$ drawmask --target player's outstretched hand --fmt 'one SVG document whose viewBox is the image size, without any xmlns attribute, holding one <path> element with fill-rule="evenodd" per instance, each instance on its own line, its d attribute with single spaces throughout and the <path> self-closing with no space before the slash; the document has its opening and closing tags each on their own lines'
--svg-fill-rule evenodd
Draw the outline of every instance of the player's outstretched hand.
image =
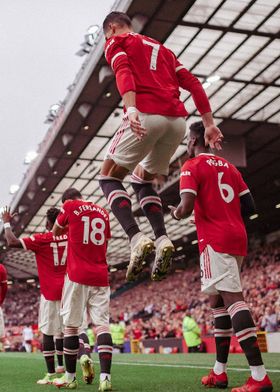
<svg viewBox="0 0 280 392">
<path fill-rule="evenodd" d="M 141 124 L 140 119 L 139 121 L 138 111 L 136 111 L 134 112 L 129 114 L 128 116 L 131 130 L 134 132 L 138 140 L 142 140 L 146 134 L 146 130 Z"/>
<path fill-rule="evenodd" d="M 11 222 L 12 218 L 16 215 L 17 215 L 17 213 L 11 214 L 10 209 L 10 207 L 6 206 L 5 206 L 2 212 L 1 217 L 4 223 L 6 223 Z"/>
<path fill-rule="evenodd" d="M 208 145 L 210 145 L 211 148 L 216 148 L 217 150 L 221 150 L 222 148 L 221 143 L 222 145 L 223 136 L 222 132 L 220 130 L 217 126 L 213 125 L 209 125 L 211 126 L 205 127 L 205 135 L 204 135 L 206 147 Z"/>
</svg>

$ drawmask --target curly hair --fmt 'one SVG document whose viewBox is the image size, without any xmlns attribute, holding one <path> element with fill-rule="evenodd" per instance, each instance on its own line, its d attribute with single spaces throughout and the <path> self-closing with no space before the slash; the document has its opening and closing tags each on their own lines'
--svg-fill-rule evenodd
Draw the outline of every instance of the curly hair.
<svg viewBox="0 0 280 392">
<path fill-rule="evenodd" d="M 49 221 L 53 224 L 54 224 L 58 215 L 60 211 L 58 208 L 53 207 L 49 209 L 48 209 L 46 213 L 46 216 Z"/>
</svg>

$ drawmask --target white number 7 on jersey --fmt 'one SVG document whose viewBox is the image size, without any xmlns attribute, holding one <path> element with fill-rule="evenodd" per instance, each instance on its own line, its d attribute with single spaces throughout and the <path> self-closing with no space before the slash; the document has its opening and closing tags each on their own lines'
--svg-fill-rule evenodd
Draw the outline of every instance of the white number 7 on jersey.
<svg viewBox="0 0 280 392">
<path fill-rule="evenodd" d="M 160 44 L 156 44 L 152 42 L 148 41 L 144 39 L 143 38 L 143 43 L 152 47 L 151 59 L 150 64 L 150 69 L 152 70 L 156 70 L 157 68 L 157 61 L 158 53 L 160 48 Z"/>
</svg>

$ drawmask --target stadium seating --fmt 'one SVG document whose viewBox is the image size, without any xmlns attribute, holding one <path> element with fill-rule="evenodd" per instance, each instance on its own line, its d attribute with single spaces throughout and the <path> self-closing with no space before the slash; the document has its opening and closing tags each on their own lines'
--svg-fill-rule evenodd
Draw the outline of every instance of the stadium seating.
<svg viewBox="0 0 280 392">
<path fill-rule="evenodd" d="M 111 302 L 111 315 L 113 319 L 123 319 L 127 325 L 126 332 L 128 338 L 138 339 L 153 338 L 182 337 L 182 318 L 186 309 L 192 309 L 193 316 L 200 326 L 204 335 L 212 334 L 213 330 L 211 313 L 207 296 L 203 295 L 200 291 L 200 275 L 197 263 L 193 263 L 189 268 L 174 273 L 162 282 L 153 282 L 147 280 L 131 289 L 125 291 L 113 298 Z M 279 296 L 280 280 L 280 243 L 260 247 L 250 252 L 243 266 L 242 277 L 245 297 L 251 308 L 258 327 L 260 330 L 262 318 L 268 306 L 273 306 L 276 312 L 280 313 L 280 300 Z M 6 300 L 3 307 L 7 329 L 12 326 L 16 326 L 28 324 L 37 324 L 39 296 L 39 290 L 36 284 L 21 283 L 10 286 L 8 292 Z M 124 282 L 125 270 L 112 273 L 112 292 L 120 288 Z"/>
</svg>

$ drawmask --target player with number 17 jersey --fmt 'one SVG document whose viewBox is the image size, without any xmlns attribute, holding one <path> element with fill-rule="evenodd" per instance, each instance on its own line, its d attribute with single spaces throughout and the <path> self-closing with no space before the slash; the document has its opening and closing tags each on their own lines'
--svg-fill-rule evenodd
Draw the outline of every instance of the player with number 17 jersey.
<svg viewBox="0 0 280 392">
<path fill-rule="evenodd" d="M 245 226 L 241 214 L 240 201 L 240 197 L 250 191 L 236 167 L 223 158 L 209 153 L 202 153 L 192 159 L 186 161 L 181 170 L 180 189 L 180 193 L 189 192 L 196 195 L 194 211 L 198 237 L 200 254 L 202 253 L 206 245 L 209 245 L 217 252 L 225 253 L 233 255 L 245 256 L 247 251 L 247 236 Z"/>
<path fill-rule="evenodd" d="M 71 281 L 81 284 L 91 286 L 102 286 L 104 287 L 109 285 L 108 276 L 108 268 L 106 259 L 107 241 L 111 237 L 109 219 L 109 215 L 107 211 L 94 203 L 78 199 L 73 200 L 67 200 L 64 204 L 57 218 L 56 223 L 60 228 L 69 225 L 68 238 L 68 254 L 67 273 Z"/>
<path fill-rule="evenodd" d="M 53 236 L 52 232 L 48 232 L 46 233 L 40 233 L 34 234 L 29 237 L 25 237 L 20 239 L 21 244 L 25 250 L 29 250 L 35 253 L 41 292 L 47 301 L 60 301 L 61 299 L 64 280 L 66 272 L 67 244 L 67 236 L 66 234 L 59 236 Z"/>
</svg>

